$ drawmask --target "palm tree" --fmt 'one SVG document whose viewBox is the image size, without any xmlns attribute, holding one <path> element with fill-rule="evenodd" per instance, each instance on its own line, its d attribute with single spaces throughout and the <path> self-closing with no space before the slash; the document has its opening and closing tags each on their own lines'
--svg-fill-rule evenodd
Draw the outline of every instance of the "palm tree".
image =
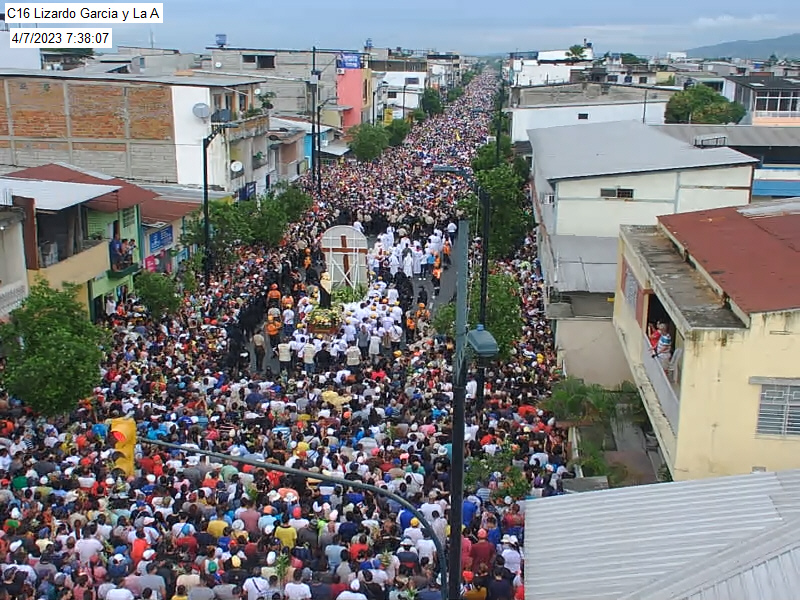
<svg viewBox="0 0 800 600">
<path fill-rule="evenodd" d="M 580 44 L 576 44 L 572 46 L 571 45 L 566 54 L 567 59 L 576 62 L 580 61 L 585 59 L 585 54 L 586 50 L 584 46 Z"/>
</svg>

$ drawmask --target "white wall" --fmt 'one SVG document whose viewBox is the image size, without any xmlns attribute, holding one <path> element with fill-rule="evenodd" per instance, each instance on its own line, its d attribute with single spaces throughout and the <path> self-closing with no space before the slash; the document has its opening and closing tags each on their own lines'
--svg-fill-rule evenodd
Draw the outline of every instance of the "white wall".
<svg viewBox="0 0 800 600">
<path fill-rule="evenodd" d="M 22 223 L 17 222 L 0 229 L 0 317 L 4 317 L 12 310 L 17 307 L 19 302 L 28 294 L 28 284 L 23 242 Z"/>
<path fill-rule="evenodd" d="M 697 169 L 590 178 L 558 182 L 556 189 L 556 232 L 550 231 L 551 235 L 569 235 L 617 237 L 620 225 L 655 225 L 658 216 L 678 212 L 688 212 L 728 206 L 744 205 L 749 203 L 751 165 L 719 168 Z M 633 188 L 634 199 L 600 198 L 600 188 Z"/>
<path fill-rule="evenodd" d="M 197 118 L 192 111 L 194 105 L 201 102 L 211 106 L 210 88 L 189 86 L 172 86 L 172 97 L 177 174 L 178 183 L 182 185 L 202 185 L 202 149 L 203 140 L 210 132 L 210 121 Z M 229 151 L 223 135 L 218 135 L 208 149 L 208 175 L 209 185 L 228 188 L 228 161 Z"/>
<path fill-rule="evenodd" d="M 0 30 L 0 68 L 34 69 L 38 70 L 42 68 L 40 52 L 38 48 L 10 48 L 10 41 L 12 32 L 19 31 L 18 29 L 12 29 L 8 31 Z"/>
<path fill-rule="evenodd" d="M 570 64 L 537 64 L 533 61 L 524 61 L 520 71 L 514 73 L 514 84 L 521 86 L 542 85 L 546 84 L 570 82 L 570 74 L 572 70 L 584 68 L 582 63 Z"/>
<path fill-rule="evenodd" d="M 528 130 L 542 128 L 570 125 L 633 120 L 641 120 L 645 109 L 644 103 L 595 104 L 516 108 L 512 109 L 512 142 L 519 142 L 528 141 Z M 663 124 L 666 101 L 653 101 L 647 103 L 645 120 L 647 124 Z M 583 113 L 588 114 L 588 120 L 579 120 L 578 115 Z"/>
<path fill-rule="evenodd" d="M 748 204 L 750 200 L 753 166 L 746 166 L 710 169 L 700 169 L 681 172 L 679 180 L 678 212 L 686 212 L 731 206 L 739 206 Z"/>
</svg>

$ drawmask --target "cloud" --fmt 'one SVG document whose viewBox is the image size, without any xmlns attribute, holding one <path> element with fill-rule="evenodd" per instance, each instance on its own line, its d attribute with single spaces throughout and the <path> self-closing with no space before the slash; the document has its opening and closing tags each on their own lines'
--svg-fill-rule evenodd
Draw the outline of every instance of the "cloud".
<svg viewBox="0 0 800 600">
<path fill-rule="evenodd" d="M 700 29 L 729 28 L 737 28 L 752 25 L 763 25 L 777 20 L 777 16 L 770 14 L 757 14 L 747 17 L 738 17 L 728 14 L 724 14 L 716 17 L 701 17 L 692 22 L 692 27 Z"/>
</svg>

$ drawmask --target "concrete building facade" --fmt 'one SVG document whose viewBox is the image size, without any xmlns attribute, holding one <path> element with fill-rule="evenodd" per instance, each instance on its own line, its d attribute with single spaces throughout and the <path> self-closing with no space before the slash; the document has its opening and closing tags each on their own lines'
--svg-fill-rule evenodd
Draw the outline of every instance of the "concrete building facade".
<svg viewBox="0 0 800 600">
<path fill-rule="evenodd" d="M 640 390 L 666 462 L 674 479 L 694 479 L 746 473 L 762 468 L 769 470 L 798 468 L 800 441 L 800 373 L 795 358 L 800 350 L 800 304 L 798 240 L 800 229 L 800 202 L 795 199 L 660 217 L 657 226 L 623 226 L 619 246 L 619 265 L 614 306 L 614 325 L 635 381 Z M 663 334 L 650 337 L 651 328 L 663 323 Z"/>
</svg>

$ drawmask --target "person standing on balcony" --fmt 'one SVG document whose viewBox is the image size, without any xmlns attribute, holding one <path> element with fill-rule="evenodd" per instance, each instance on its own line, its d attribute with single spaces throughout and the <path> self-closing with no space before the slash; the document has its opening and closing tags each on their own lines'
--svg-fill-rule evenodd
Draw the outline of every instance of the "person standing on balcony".
<svg viewBox="0 0 800 600">
<path fill-rule="evenodd" d="M 655 355 L 661 364 L 663 369 L 666 371 L 669 367 L 672 355 L 672 338 L 665 323 L 659 323 L 658 328 L 659 336 L 655 351 Z"/>
</svg>

